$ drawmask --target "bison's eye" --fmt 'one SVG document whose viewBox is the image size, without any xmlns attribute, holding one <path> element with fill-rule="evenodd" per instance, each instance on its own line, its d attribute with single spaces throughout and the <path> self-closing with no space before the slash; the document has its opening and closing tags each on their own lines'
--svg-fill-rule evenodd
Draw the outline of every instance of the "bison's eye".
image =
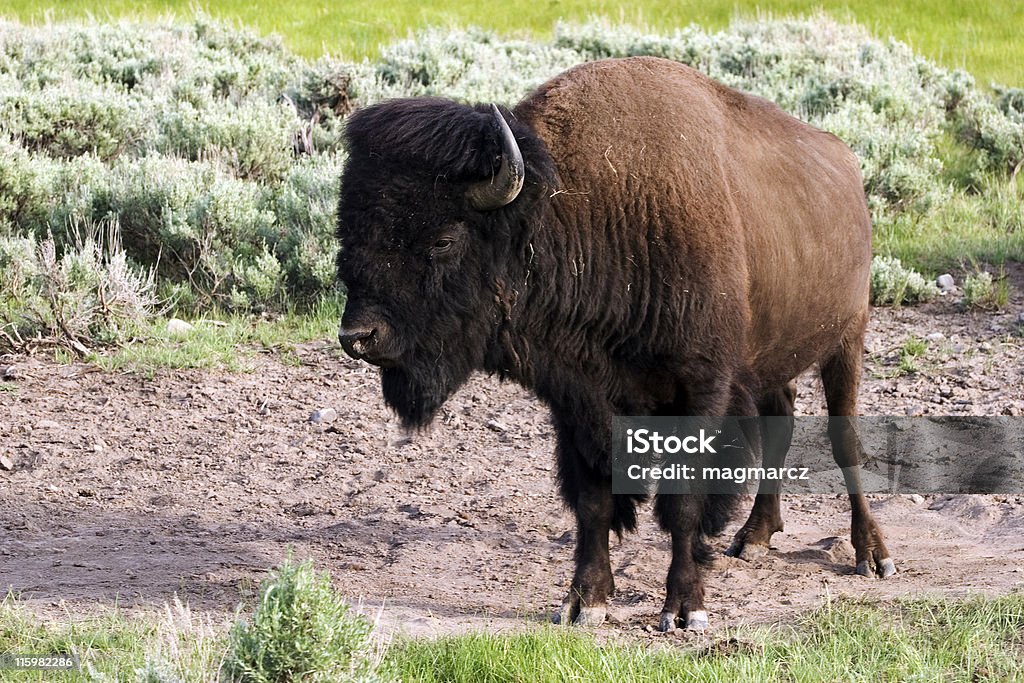
<svg viewBox="0 0 1024 683">
<path fill-rule="evenodd" d="M 435 242 L 432 248 L 432 252 L 435 254 L 439 254 L 444 253 L 450 250 L 454 244 L 455 240 L 449 237 L 442 237 Z"/>
</svg>

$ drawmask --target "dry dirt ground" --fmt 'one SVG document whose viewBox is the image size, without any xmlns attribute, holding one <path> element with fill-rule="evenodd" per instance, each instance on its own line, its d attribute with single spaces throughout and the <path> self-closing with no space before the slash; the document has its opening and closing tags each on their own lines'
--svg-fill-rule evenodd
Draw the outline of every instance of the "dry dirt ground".
<svg viewBox="0 0 1024 683">
<path fill-rule="evenodd" d="M 573 523 L 557 498 L 553 483 L 552 429 L 545 409 L 520 388 L 478 376 L 448 403 L 442 419 L 426 434 L 404 435 L 381 401 L 375 369 L 342 357 L 336 344 L 325 341 L 297 348 L 301 364 L 285 364 L 273 355 L 256 355 L 250 372 L 164 371 L 151 379 L 130 372 L 108 374 L 86 364 L 62 365 L 36 358 L 0 358 L 0 370 L 13 366 L 0 392 L 0 451 L 13 469 L 0 468 L 0 589 L 9 586 L 36 610 L 53 612 L 62 601 L 78 612 L 105 605 L 158 606 L 178 595 L 196 608 L 228 612 L 291 550 L 332 572 L 337 587 L 353 600 L 383 608 L 383 625 L 417 635 L 480 628 L 501 629 L 544 618 L 560 602 L 572 572 Z M 1012 592 L 1024 584 L 1024 496 L 935 496 L 873 496 L 872 506 L 886 533 L 900 573 L 885 582 L 853 575 L 847 502 L 838 496 L 784 496 L 785 532 L 775 535 L 773 552 L 753 563 L 721 556 L 709 574 L 707 603 L 713 626 L 785 621 L 835 595 L 888 597 Z M 1024 303 L 1018 287 L 1006 313 L 963 312 L 948 299 L 920 307 L 874 312 L 860 410 L 867 415 L 943 414 L 1024 415 L 1024 342 L 1017 320 Z M 639 532 L 612 546 L 617 590 L 609 628 L 640 633 L 656 623 L 670 553 L 666 539 L 645 511 Z M 933 336 L 915 374 L 896 374 L 899 350 L 906 338 Z M 809 376 L 801 383 L 798 411 L 822 413 L 821 387 Z M 330 407 L 339 415 L 331 423 L 310 423 L 311 411 Z M 747 509 L 715 545 L 724 550 Z"/>
</svg>

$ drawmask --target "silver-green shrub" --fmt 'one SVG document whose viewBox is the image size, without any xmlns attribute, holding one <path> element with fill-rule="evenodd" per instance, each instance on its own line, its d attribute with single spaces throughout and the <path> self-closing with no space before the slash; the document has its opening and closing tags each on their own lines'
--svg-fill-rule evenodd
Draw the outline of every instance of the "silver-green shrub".
<svg viewBox="0 0 1024 683">
<path fill-rule="evenodd" d="M 33 27 L 0 20 L 0 238 L 41 244 L 52 234 L 56 251 L 74 248 L 72 225 L 118 220 L 128 261 L 156 273 L 158 294 L 177 308 L 229 307 L 274 310 L 296 301 L 314 301 L 334 288 L 334 212 L 343 157 L 343 118 L 354 108 L 395 96 L 438 95 L 464 100 L 513 103 L 549 77 L 587 59 L 651 54 L 687 63 L 721 81 L 762 96 L 846 140 L 859 155 L 875 224 L 883 229 L 931 216 L 959 192 L 988 192 L 994 179 L 1019 170 L 1024 155 L 1024 97 L 1018 89 L 981 90 L 967 73 L 939 68 L 897 41 L 872 38 L 865 30 L 826 19 L 741 22 L 717 33 L 693 26 L 660 35 L 596 20 L 582 25 L 559 24 L 549 41 L 510 40 L 486 31 L 429 29 L 383 49 L 380 59 L 351 64 L 328 56 L 310 63 L 290 53 L 279 42 L 202 18 L 190 23 L 59 23 Z"/>
<path fill-rule="evenodd" d="M 68 240 L 59 247 L 51 235 L 39 241 L 26 237 L 0 236 L 0 341 L 18 348 L 37 346 L 63 346 L 83 355 L 93 343 L 111 343 L 131 333 L 153 315 L 157 307 L 154 274 L 131 264 L 122 246 L 119 226 L 116 218 L 97 223 L 85 222 L 71 226 Z"/>
<path fill-rule="evenodd" d="M 904 303 L 915 303 L 932 300 L 940 294 L 935 283 L 925 279 L 923 275 L 901 263 L 900 259 L 887 256 L 875 256 L 872 261 L 870 270 L 871 288 L 871 297 L 873 305 L 887 305 L 898 306 Z"/>
<path fill-rule="evenodd" d="M 335 283 L 335 255 L 338 247 L 334 237 L 335 212 L 344 155 L 326 153 L 311 157 L 304 157 L 294 164 L 284 182 L 273 199 L 273 210 L 277 220 L 278 237 L 275 243 L 276 253 L 283 262 L 285 277 L 290 292 L 318 292 L 329 291 Z"/>
<path fill-rule="evenodd" d="M 1009 301 L 1009 287 L 1006 277 L 1005 272 L 1001 272 L 998 277 L 994 277 L 991 273 L 985 270 L 977 270 L 975 272 L 968 274 L 964 281 L 962 305 L 968 308 L 995 310 L 1005 308 Z"/>
<path fill-rule="evenodd" d="M 229 637 L 229 645 L 223 668 L 226 680 L 236 683 L 316 683 L 368 683 L 381 680 L 377 674 L 378 650 L 372 638 L 372 624 L 350 608 L 332 586 L 328 574 L 317 572 L 310 561 L 298 563 L 288 560 L 276 568 L 260 588 L 259 601 L 251 617 L 236 624 Z"/>
<path fill-rule="evenodd" d="M 246 180 L 270 182 L 280 181 L 294 162 L 293 147 L 293 135 L 299 124 L 294 111 L 281 104 L 257 100 L 236 109 L 213 107 L 199 110 L 189 102 L 180 103 L 176 110 L 168 112 L 159 123 L 159 133 L 153 144 L 154 150 L 164 155 L 177 156 L 194 161 L 207 161 L 228 169 L 237 177 Z"/>
</svg>

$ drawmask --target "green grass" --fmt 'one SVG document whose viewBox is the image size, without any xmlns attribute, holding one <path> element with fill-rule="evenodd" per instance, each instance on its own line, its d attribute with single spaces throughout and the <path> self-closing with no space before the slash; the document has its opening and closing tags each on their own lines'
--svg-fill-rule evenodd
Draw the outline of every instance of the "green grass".
<svg viewBox="0 0 1024 683">
<path fill-rule="evenodd" d="M 873 239 L 875 252 L 896 257 L 924 271 L 941 272 L 968 255 L 976 261 L 999 264 L 1009 261 L 1024 262 L 1024 182 L 1019 177 L 1013 181 L 1003 177 L 988 177 L 977 192 L 955 193 L 932 211 L 925 214 L 906 212 L 887 224 L 876 225 Z"/>
<path fill-rule="evenodd" d="M 621 643 L 600 647 L 589 634 L 548 628 L 512 636 L 481 633 L 433 641 L 406 641 L 392 647 L 385 660 L 386 669 L 400 680 L 427 683 L 491 683 L 579 681 L 655 682 L 688 681 L 947 681 L 1014 680 L 1023 676 L 1021 630 L 1024 626 L 1024 597 L 1019 596 L 954 602 L 927 600 L 900 601 L 888 606 L 842 599 L 799 620 L 794 627 L 746 629 L 714 636 L 709 644 L 698 648 L 667 637 L 653 647 Z"/>
<path fill-rule="evenodd" d="M 135 674 L 146 668 L 147 660 L 173 661 L 173 670 L 181 679 L 196 683 L 215 683 L 224 650 L 224 635 L 228 627 L 228 618 L 216 624 L 205 618 L 192 614 L 188 607 L 178 602 L 154 613 L 129 615 L 116 609 L 88 616 L 68 613 L 63 617 L 42 621 L 11 596 L 0 602 L 0 654 L 26 654 L 47 656 L 77 654 L 82 671 L 22 671 L 0 670 L 0 681 L 76 681 L 89 680 L 151 681 Z"/>
<path fill-rule="evenodd" d="M 927 353 L 928 345 L 926 341 L 912 335 L 905 340 L 900 350 L 899 362 L 895 376 L 917 373 L 919 370 L 917 359 Z"/>
<path fill-rule="evenodd" d="M 476 633 L 433 640 L 397 640 L 386 651 L 379 669 L 380 680 L 432 683 L 539 683 L 571 681 L 631 683 L 683 681 L 1004 681 L 1024 678 L 1024 595 L 1013 594 L 994 598 L 977 597 L 961 601 L 921 599 L 879 603 L 839 599 L 799 619 L 791 626 L 744 628 L 714 634 L 707 640 L 682 640 L 673 636 L 637 641 L 622 633 L 598 639 L 587 631 L 532 626 L 517 634 Z M 138 671 L 164 671 L 186 681 L 216 681 L 221 663 L 231 656 L 230 617 L 201 617 L 177 603 L 161 612 L 140 616 L 114 610 L 90 618 L 70 613 L 59 619 L 40 621 L 10 597 L 0 604 L 0 652 L 77 653 L 94 680 L 162 680 L 138 676 Z M 0 671 L 0 681 L 43 681 L 82 680 L 71 674 Z M 279 627 L 286 633 L 297 625 L 282 619 Z"/>
<path fill-rule="evenodd" d="M 713 28 L 724 28 L 732 18 L 753 16 L 760 10 L 777 16 L 807 15 L 822 9 L 840 20 L 854 19 L 880 36 L 891 35 L 912 45 L 919 52 L 951 67 L 964 67 L 986 84 L 990 81 L 1019 86 L 1024 83 L 1024 41 L 1020 41 L 1020 29 L 1024 24 L 1024 3 L 1001 0 L 978 0 L 969 3 L 952 0 L 921 0 L 845 2 L 823 2 L 819 0 L 649 0 L 627 3 L 596 0 L 509 0 L 499 3 L 463 3 L 455 0 L 372 2 L 349 0 L 298 0 L 288 3 L 245 2 L 233 0 L 200 3 L 207 13 L 279 34 L 291 48 L 310 58 L 329 53 L 352 57 L 376 56 L 379 46 L 408 36 L 411 30 L 428 26 L 475 25 L 509 34 L 547 37 L 555 20 L 582 21 L 595 14 L 664 30 L 697 23 Z M 59 3 L 34 0 L 6 0 L 0 14 L 35 22 L 73 17 L 151 17 L 169 14 L 184 18 L 194 15 L 195 0 L 132 2 L 125 0 L 71 0 Z"/>
<path fill-rule="evenodd" d="M 251 370 L 256 353 L 273 352 L 286 363 L 296 365 L 301 361 L 294 351 L 294 345 L 309 341 L 335 338 L 343 307 L 343 301 L 324 301 L 308 310 L 296 310 L 271 318 L 261 318 L 242 314 L 226 315 L 214 313 L 189 321 L 195 329 L 184 335 L 174 335 L 167 332 L 167 318 L 157 318 L 138 331 L 137 339 L 116 347 L 91 354 L 87 359 L 107 371 L 131 370 L 150 376 L 159 369 L 199 368 L 242 372 Z M 70 361 L 74 358 L 66 354 L 57 361 Z"/>
</svg>

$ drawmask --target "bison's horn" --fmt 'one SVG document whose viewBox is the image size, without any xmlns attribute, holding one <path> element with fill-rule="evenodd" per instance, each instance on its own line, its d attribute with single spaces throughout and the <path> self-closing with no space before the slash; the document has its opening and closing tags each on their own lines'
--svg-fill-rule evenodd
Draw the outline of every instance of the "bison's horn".
<svg viewBox="0 0 1024 683">
<path fill-rule="evenodd" d="M 492 104 L 494 125 L 502 140 L 502 157 L 499 170 L 490 179 L 476 183 L 467 190 L 467 197 L 470 203 L 475 209 L 483 211 L 496 209 L 511 203 L 518 195 L 523 187 L 525 174 L 524 165 L 520 149 L 511 130 L 496 105 Z"/>
</svg>

